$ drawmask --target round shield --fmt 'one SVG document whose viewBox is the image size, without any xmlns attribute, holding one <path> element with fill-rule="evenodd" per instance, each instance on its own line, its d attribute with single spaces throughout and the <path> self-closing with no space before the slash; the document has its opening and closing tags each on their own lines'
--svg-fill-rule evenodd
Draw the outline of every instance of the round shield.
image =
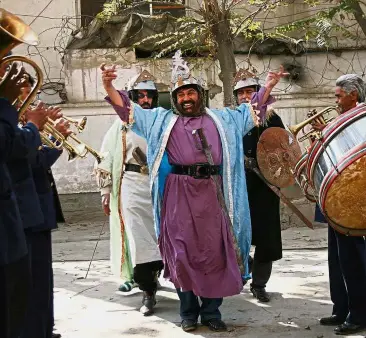
<svg viewBox="0 0 366 338">
<path fill-rule="evenodd" d="M 300 147 L 295 136 L 285 129 L 277 127 L 272 127 L 265 130 L 260 137 L 257 147 L 257 161 L 260 170 L 269 183 L 280 188 L 284 188 L 295 184 L 295 179 L 293 174 L 293 170 L 296 164 L 302 155 Z"/>
</svg>

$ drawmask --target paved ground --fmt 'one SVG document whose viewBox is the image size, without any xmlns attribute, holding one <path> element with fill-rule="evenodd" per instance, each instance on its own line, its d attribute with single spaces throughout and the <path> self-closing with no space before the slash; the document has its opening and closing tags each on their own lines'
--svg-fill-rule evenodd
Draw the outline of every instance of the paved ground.
<svg viewBox="0 0 366 338">
<path fill-rule="evenodd" d="M 138 311 L 142 295 L 137 289 L 126 295 L 116 291 L 119 282 L 109 273 L 108 252 L 108 225 L 105 225 L 101 233 L 102 223 L 87 223 L 63 227 L 53 235 L 54 246 L 55 300 L 56 325 L 58 332 L 62 333 L 63 338 L 107 338 L 172 337 L 176 338 L 193 336 L 200 337 L 310 337 L 314 338 L 335 337 L 331 328 L 321 327 L 318 323 L 318 318 L 330 314 L 331 310 L 328 288 L 327 256 L 326 245 L 326 229 L 322 228 L 313 231 L 303 228 L 290 229 L 283 231 L 284 258 L 275 264 L 273 275 L 267 289 L 272 293 L 272 301 L 265 305 L 257 303 L 248 291 L 247 286 L 241 295 L 225 299 L 222 309 L 223 317 L 229 326 L 229 333 L 213 333 L 202 327 L 190 334 L 184 332 L 179 328 L 178 303 L 177 297 L 170 284 L 162 281 L 163 287 L 158 293 L 158 304 L 156 314 L 150 317 L 142 317 Z M 91 256 L 100 233 L 100 240 L 87 279 L 85 277 Z M 355 335 L 352 337 L 365 337 L 366 331 L 364 335 Z"/>
</svg>

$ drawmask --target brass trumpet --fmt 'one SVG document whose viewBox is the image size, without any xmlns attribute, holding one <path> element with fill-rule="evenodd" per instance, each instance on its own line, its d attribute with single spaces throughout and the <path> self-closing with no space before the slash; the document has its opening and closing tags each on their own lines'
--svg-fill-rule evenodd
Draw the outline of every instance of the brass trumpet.
<svg viewBox="0 0 366 338">
<path fill-rule="evenodd" d="M 83 118 L 79 119 L 73 119 L 69 117 L 65 116 L 62 117 L 62 118 L 68 121 L 76 127 L 79 133 L 81 133 L 85 128 L 87 121 L 87 117 L 84 116 Z"/>
<path fill-rule="evenodd" d="M 304 129 L 305 125 L 317 123 L 325 125 L 331 122 L 334 118 L 327 119 L 323 116 L 334 110 L 338 112 L 337 106 L 330 106 L 318 112 L 315 108 L 308 113 L 309 118 L 296 125 L 288 127 L 288 130 L 296 137 L 299 132 Z M 302 142 L 308 139 L 317 139 L 321 137 L 321 132 L 316 130 L 313 128 L 297 140 L 300 142 Z"/>
<path fill-rule="evenodd" d="M 99 163 L 103 160 L 104 156 L 88 145 L 76 137 L 74 133 L 73 133 L 66 137 L 59 132 L 55 127 L 53 121 L 49 119 L 49 121 L 45 124 L 43 133 L 41 132 L 42 137 L 42 141 L 45 140 L 47 145 L 54 148 L 59 149 L 65 148 L 69 156 L 68 161 L 72 161 L 78 158 L 85 158 L 89 152 L 93 156 L 94 156 L 98 163 Z M 74 145 L 68 141 L 69 138 L 74 141 L 78 144 Z M 50 140 L 49 136 L 53 137 L 55 140 Z"/>
</svg>

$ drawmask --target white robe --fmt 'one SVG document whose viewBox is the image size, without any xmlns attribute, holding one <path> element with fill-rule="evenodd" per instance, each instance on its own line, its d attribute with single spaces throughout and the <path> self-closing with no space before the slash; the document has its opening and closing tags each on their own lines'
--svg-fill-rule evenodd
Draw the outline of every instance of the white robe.
<svg viewBox="0 0 366 338">
<path fill-rule="evenodd" d="M 103 140 L 101 152 L 106 154 L 104 160 L 96 166 L 97 180 L 102 195 L 110 192 L 111 199 L 110 206 L 111 211 L 110 220 L 110 248 L 111 268 L 113 273 L 125 280 L 131 280 L 133 275 L 132 269 L 135 265 L 162 259 L 157 246 L 153 220 L 151 195 L 149 189 L 149 176 L 133 172 L 125 172 L 122 181 L 121 179 L 124 168 L 122 164 L 123 145 L 122 138 L 122 121 L 118 118 L 108 131 Z M 146 150 L 146 141 L 128 129 L 126 136 L 126 163 L 138 164 L 132 156 L 133 150 L 138 146 L 145 154 Z M 120 210 L 123 221 L 119 217 Z"/>
</svg>

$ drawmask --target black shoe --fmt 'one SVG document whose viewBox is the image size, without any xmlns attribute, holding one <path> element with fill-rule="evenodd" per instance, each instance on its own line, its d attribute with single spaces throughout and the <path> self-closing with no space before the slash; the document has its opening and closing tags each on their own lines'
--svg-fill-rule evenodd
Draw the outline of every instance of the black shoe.
<svg viewBox="0 0 366 338">
<path fill-rule="evenodd" d="M 250 289 L 254 297 L 258 299 L 261 302 L 268 302 L 270 301 L 270 297 L 268 293 L 266 291 L 264 287 L 262 287 L 260 288 L 251 286 Z"/>
<path fill-rule="evenodd" d="M 320 319 L 320 324 L 326 326 L 333 326 L 340 325 L 345 321 L 343 320 L 342 320 L 338 317 L 335 315 L 333 315 L 329 317 L 324 317 Z"/>
<path fill-rule="evenodd" d="M 181 323 L 181 329 L 182 327 L 183 331 L 188 332 L 193 331 L 197 329 L 197 321 L 195 320 L 187 319 L 183 319 Z"/>
<path fill-rule="evenodd" d="M 61 338 L 61 334 L 57 333 L 52 333 L 52 338 Z"/>
<path fill-rule="evenodd" d="M 362 331 L 366 329 L 366 326 L 364 325 L 353 324 L 348 322 L 344 322 L 344 323 L 338 326 L 334 329 L 334 332 L 338 335 L 344 335 L 353 334 Z"/>
<path fill-rule="evenodd" d="M 152 294 L 145 291 L 143 292 L 143 296 L 142 303 L 144 305 L 140 308 L 140 312 L 145 316 L 148 316 L 153 314 L 154 312 L 154 307 L 156 304 L 155 292 L 152 293 Z"/>
<path fill-rule="evenodd" d="M 217 332 L 227 331 L 227 327 L 225 323 L 222 320 L 215 318 L 205 321 L 201 321 L 202 325 L 207 326 L 208 326 L 210 330 Z"/>
</svg>

